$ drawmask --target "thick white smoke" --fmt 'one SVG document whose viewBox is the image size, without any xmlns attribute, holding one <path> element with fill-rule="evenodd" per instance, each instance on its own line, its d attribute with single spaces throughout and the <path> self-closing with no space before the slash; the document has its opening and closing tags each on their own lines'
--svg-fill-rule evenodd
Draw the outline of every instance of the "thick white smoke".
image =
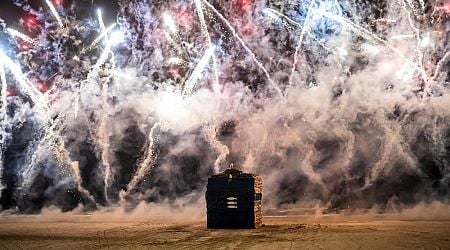
<svg viewBox="0 0 450 250">
<path fill-rule="evenodd" d="M 52 88 L 43 95 L 45 106 L 30 96 L 6 97 L 11 109 L 6 127 L 10 136 L 3 151 L 4 190 L 2 206 L 33 212 L 52 205 L 69 210 L 81 205 L 86 209 L 115 206 L 130 208 L 143 203 L 195 207 L 203 203 L 206 180 L 212 173 L 224 170 L 231 164 L 245 171 L 262 175 L 264 188 L 263 201 L 267 208 L 294 207 L 321 207 L 329 209 L 388 209 L 437 201 L 447 205 L 450 180 L 450 102 L 448 84 L 448 16 L 435 11 L 439 3 L 430 3 L 422 8 L 419 1 L 369 1 L 359 4 L 348 1 L 263 1 L 252 3 L 245 1 L 148 1 L 122 1 L 117 23 L 126 38 L 122 43 L 113 44 L 112 37 L 100 40 L 98 49 L 90 46 L 89 29 L 102 30 L 94 21 L 79 20 L 66 25 L 67 30 L 59 30 L 57 22 L 46 20 L 54 33 L 63 37 L 67 45 L 85 47 L 77 52 L 67 51 L 42 66 L 34 65 L 34 61 L 54 54 L 37 49 L 30 55 L 22 52 L 18 61 L 24 64 L 24 74 L 33 81 L 52 72 L 52 63 L 57 64 L 58 74 L 52 79 Z M 42 118 L 41 109 L 47 108 L 51 122 Z M 72 29 L 75 42 L 63 36 Z M 10 69 L 7 77 L 14 79 Z"/>
</svg>

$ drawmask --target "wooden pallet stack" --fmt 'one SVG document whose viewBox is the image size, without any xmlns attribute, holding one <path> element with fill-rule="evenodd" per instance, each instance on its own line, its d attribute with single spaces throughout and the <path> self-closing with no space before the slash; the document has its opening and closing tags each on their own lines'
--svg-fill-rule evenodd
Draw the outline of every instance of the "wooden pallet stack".
<svg viewBox="0 0 450 250">
<path fill-rule="evenodd" d="M 259 176 L 254 175 L 254 184 L 255 200 L 254 209 L 255 223 L 255 227 L 259 227 L 262 226 L 262 178 Z"/>
<path fill-rule="evenodd" d="M 211 176 L 208 180 L 206 196 L 207 210 L 207 228 L 256 228 L 262 225 L 262 212 L 261 208 L 262 192 L 262 178 L 256 175 L 244 173 L 236 169 L 230 168 L 219 174 Z"/>
</svg>

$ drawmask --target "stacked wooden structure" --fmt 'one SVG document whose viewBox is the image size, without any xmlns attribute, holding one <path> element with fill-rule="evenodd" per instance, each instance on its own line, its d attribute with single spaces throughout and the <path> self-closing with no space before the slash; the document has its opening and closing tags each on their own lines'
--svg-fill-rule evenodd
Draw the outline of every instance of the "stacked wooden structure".
<svg viewBox="0 0 450 250">
<path fill-rule="evenodd" d="M 206 196 L 207 210 L 207 228 L 256 228 L 262 225 L 262 178 L 256 175 L 244 173 L 236 169 L 230 168 L 221 173 L 211 176 L 208 180 Z"/>
</svg>

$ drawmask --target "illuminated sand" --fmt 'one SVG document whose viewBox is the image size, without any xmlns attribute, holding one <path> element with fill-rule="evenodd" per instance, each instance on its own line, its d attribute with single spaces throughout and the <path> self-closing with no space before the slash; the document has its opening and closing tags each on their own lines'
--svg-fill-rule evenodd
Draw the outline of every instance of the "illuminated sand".
<svg viewBox="0 0 450 250">
<path fill-rule="evenodd" d="M 0 248 L 5 249 L 33 248 L 58 249 L 104 249 L 108 248 L 121 249 L 139 248 L 146 249 L 302 249 L 450 249 L 450 220 L 394 220 L 394 217 L 384 216 L 335 216 L 314 217 L 300 216 L 280 216 L 264 217 L 265 226 L 255 230 L 207 230 L 205 221 L 164 223 L 165 218 L 156 218 L 139 221 L 107 219 L 108 217 L 65 215 L 63 216 L 4 216 L 0 218 Z"/>
</svg>

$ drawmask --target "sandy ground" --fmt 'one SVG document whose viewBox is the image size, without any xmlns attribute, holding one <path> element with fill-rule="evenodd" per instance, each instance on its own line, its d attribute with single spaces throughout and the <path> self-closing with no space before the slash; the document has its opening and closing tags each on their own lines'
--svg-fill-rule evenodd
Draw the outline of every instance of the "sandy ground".
<svg viewBox="0 0 450 250">
<path fill-rule="evenodd" d="M 123 221 L 87 215 L 53 216 L 11 216 L 0 216 L 0 249 L 7 249 L 450 249 L 450 220 L 430 220 L 426 221 L 394 220 L 388 217 L 376 218 L 370 218 L 353 216 L 327 217 L 314 218 L 299 216 L 280 216 L 264 217 L 264 227 L 252 230 L 206 230 L 204 221 L 164 223 L 165 219 L 161 218 L 157 219 L 136 221 Z"/>
</svg>

